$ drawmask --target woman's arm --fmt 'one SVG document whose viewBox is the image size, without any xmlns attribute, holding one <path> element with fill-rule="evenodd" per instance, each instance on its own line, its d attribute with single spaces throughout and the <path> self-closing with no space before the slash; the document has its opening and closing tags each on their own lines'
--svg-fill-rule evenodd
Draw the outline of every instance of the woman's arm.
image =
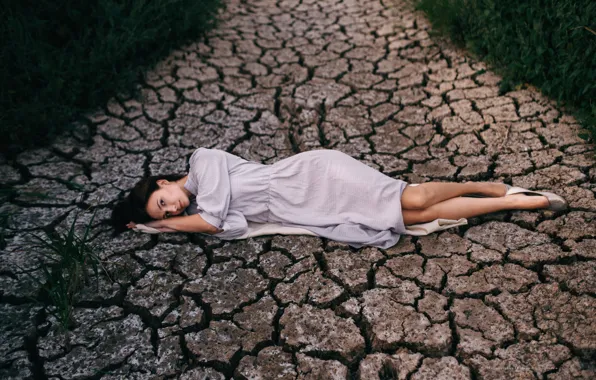
<svg viewBox="0 0 596 380">
<path fill-rule="evenodd" d="M 193 232 L 211 234 L 215 234 L 221 231 L 220 229 L 207 222 L 198 214 L 193 214 L 195 215 L 173 217 L 166 219 L 152 221 L 144 224 L 147 226 L 160 229 L 165 228 L 181 232 Z"/>
</svg>

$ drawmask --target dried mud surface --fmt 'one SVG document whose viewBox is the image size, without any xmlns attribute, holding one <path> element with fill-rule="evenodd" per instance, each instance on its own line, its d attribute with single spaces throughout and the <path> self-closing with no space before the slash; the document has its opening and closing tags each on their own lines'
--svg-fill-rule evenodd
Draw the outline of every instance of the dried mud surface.
<svg viewBox="0 0 596 380">
<path fill-rule="evenodd" d="M 228 1 L 217 28 L 206 39 L 178 49 L 145 76 L 138 96 L 119 95 L 49 147 L 23 152 L 13 159 L 0 158 L 0 183 L 17 191 L 0 195 L 2 212 L 9 216 L 0 257 L 0 377 L 4 379 L 462 379 L 596 379 L 596 167 L 591 147 L 578 137 L 579 124 L 531 87 L 501 94 L 498 76 L 460 50 L 430 37 L 428 21 L 403 1 L 351 0 Z M 198 146 L 222 149 L 250 160 L 271 163 L 305 150 L 338 149 L 393 177 L 411 182 L 480 180 L 504 182 L 533 189 L 552 189 L 570 201 L 568 212 L 504 212 L 470 220 L 468 226 L 419 238 L 405 237 L 389 251 L 372 248 L 354 250 L 343 244 L 311 237 L 267 237 L 231 242 L 194 234 L 145 235 L 128 232 L 115 239 L 106 223 L 112 204 L 142 176 L 186 171 L 188 157 Z M 64 333 L 46 305 L 33 302 L 41 272 L 38 255 L 26 247 L 31 233 L 43 234 L 68 228 L 77 213 L 81 223 L 89 221 L 88 206 L 98 207 L 92 237 L 108 273 L 84 290 L 74 310 L 74 328 Z"/>
</svg>

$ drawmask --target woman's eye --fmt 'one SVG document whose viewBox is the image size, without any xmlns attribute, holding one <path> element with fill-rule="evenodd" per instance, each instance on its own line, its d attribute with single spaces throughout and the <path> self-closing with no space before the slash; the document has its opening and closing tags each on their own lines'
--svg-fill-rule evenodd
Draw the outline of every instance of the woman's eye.
<svg viewBox="0 0 596 380">
<path fill-rule="evenodd" d="M 165 201 L 164 200 L 160 200 L 160 204 L 161 206 L 165 206 Z"/>
</svg>

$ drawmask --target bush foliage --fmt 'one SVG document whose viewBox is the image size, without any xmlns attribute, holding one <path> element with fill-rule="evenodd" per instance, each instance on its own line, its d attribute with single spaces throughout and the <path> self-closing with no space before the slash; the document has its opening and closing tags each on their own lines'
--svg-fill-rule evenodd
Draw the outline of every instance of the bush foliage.
<svg viewBox="0 0 596 380">
<path fill-rule="evenodd" d="M 419 0 L 418 7 L 426 12 L 435 29 L 448 35 L 457 43 L 464 46 L 494 66 L 503 76 L 504 89 L 510 88 L 517 83 L 530 83 L 540 88 L 543 93 L 569 107 L 592 134 L 592 139 L 596 142 L 596 1 L 591 0 Z"/>
<path fill-rule="evenodd" d="M 64 0 L 10 0 L 1 4 L 0 13 L 3 21 L 0 25 L 0 58 L 4 66 L 0 73 L 0 130 L 5 138 L 0 145 L 13 143 L 27 145 L 37 140 L 42 140 L 58 132 L 78 114 L 96 106 L 105 104 L 108 98 L 121 91 L 130 91 L 143 69 L 167 53 L 169 49 L 200 35 L 213 25 L 221 0 L 90 0 L 86 1 Z"/>
</svg>

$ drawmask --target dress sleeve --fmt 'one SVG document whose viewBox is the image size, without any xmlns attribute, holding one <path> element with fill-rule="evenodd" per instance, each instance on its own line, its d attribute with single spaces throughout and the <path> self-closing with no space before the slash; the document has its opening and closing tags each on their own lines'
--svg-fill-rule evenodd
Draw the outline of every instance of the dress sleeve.
<svg viewBox="0 0 596 380">
<path fill-rule="evenodd" d="M 229 240 L 238 238 L 246 234 L 248 230 L 247 222 L 243 214 L 238 211 L 230 210 L 228 214 L 223 222 L 221 228 L 224 230 L 214 235 L 215 236 L 225 240 Z"/>
<path fill-rule="evenodd" d="M 188 179 L 191 183 L 189 187 L 198 189 L 196 198 L 197 206 L 197 211 L 205 221 L 214 226 L 225 230 L 224 221 L 227 218 L 231 195 L 230 183 L 227 158 L 223 151 L 199 148 L 192 155 L 190 161 L 190 166 Z"/>
</svg>

